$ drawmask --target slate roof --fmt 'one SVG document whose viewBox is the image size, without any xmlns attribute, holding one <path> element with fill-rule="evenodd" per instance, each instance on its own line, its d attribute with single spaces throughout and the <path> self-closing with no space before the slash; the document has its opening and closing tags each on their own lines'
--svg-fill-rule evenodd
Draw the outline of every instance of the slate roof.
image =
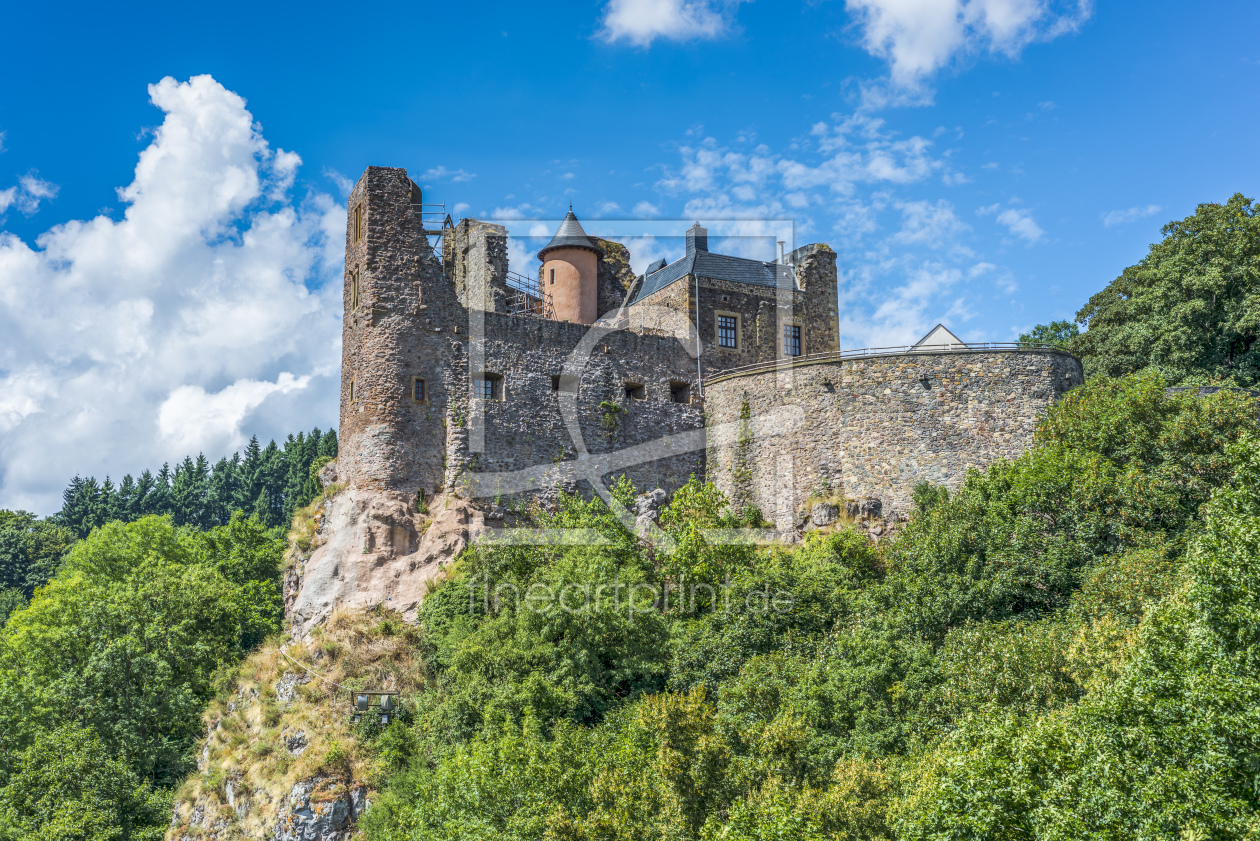
<svg viewBox="0 0 1260 841">
<path fill-rule="evenodd" d="M 677 261 L 647 275 L 634 299 L 631 303 L 635 303 L 688 275 L 746 283 L 763 287 L 776 288 L 776 271 L 784 271 L 788 283 L 794 287 L 794 274 L 791 267 L 769 262 L 754 260 L 700 250 L 696 250 Z"/>
<path fill-rule="evenodd" d="M 546 252 L 557 248 L 568 247 L 586 248 L 598 252 L 598 250 L 588 237 L 571 209 L 570 209 L 550 242 L 539 251 L 537 257 L 542 260 Z"/>
</svg>

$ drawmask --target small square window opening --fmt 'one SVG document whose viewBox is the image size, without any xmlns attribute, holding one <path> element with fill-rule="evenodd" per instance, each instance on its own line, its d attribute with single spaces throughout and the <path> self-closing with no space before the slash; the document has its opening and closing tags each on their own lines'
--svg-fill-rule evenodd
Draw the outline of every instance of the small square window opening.
<svg viewBox="0 0 1260 841">
<path fill-rule="evenodd" d="M 486 373 L 473 379 L 473 396 L 480 399 L 491 400 L 502 400 L 502 377 L 496 374 Z"/>
<path fill-rule="evenodd" d="M 675 403 L 679 403 L 683 404 L 690 403 L 690 387 L 689 383 L 676 381 L 670 381 L 670 389 L 671 401 Z"/>
<path fill-rule="evenodd" d="M 642 400 L 646 399 L 646 390 L 644 385 L 636 383 L 627 382 L 624 387 L 624 391 L 626 399 L 638 400 Z"/>
</svg>

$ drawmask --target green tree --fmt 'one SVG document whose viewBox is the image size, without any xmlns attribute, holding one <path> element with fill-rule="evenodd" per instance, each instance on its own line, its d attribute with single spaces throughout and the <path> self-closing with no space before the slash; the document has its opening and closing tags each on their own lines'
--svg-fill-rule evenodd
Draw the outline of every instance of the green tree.
<svg viewBox="0 0 1260 841">
<path fill-rule="evenodd" d="M 162 838 L 169 797 L 155 791 L 139 778 L 121 757 L 111 755 L 94 732 L 71 724 L 42 734 L 24 751 L 15 774 L 0 793 L 4 814 L 0 821 L 0 838 L 10 841 L 155 841 Z"/>
<path fill-rule="evenodd" d="M 1079 704 L 1037 716 L 993 715 L 974 720 L 944 741 L 915 771 L 908 795 L 895 810 L 899 836 L 909 839 L 975 838 L 994 839 L 1017 837 L 1034 839 L 1251 838 L 1260 819 L 1260 791 L 1256 788 L 1257 755 L 1260 750 L 1260 543 L 1260 440 L 1249 438 L 1231 447 L 1235 481 L 1218 489 L 1206 511 L 1204 529 L 1189 552 L 1183 585 L 1143 616 L 1133 646 L 1114 679 L 1094 686 Z"/>
<path fill-rule="evenodd" d="M 1018 343 L 1026 345 L 1047 345 L 1052 347 L 1066 350 L 1072 348 L 1072 341 L 1081 334 L 1077 324 L 1064 320 L 1037 325 L 1029 331 L 1019 336 Z"/>
<path fill-rule="evenodd" d="M 278 541 L 267 541 L 260 525 L 240 520 L 208 537 L 190 529 L 175 529 L 167 518 L 147 517 L 130 524 L 108 523 L 74 546 L 59 573 L 5 624 L 0 640 L 0 782 L 21 752 L 43 733 L 69 721 L 95 731 L 111 755 L 124 757 L 137 776 L 160 787 L 174 783 L 189 767 L 188 750 L 200 728 L 200 711 L 213 690 L 216 671 L 238 660 L 249 645 L 279 628 Z"/>
<path fill-rule="evenodd" d="M 1077 321 L 1089 329 L 1069 342 L 1070 349 L 1082 358 L 1087 375 L 1102 373 L 1115 377 L 1153 367 L 1172 385 L 1216 384 L 1249 387 L 1260 381 L 1260 345 L 1256 344 L 1260 322 L 1260 219 L 1251 200 L 1237 193 L 1224 204 L 1200 204 L 1194 215 L 1163 227 L 1164 240 L 1151 246 L 1148 255 L 1095 295 L 1077 314 Z"/>
</svg>

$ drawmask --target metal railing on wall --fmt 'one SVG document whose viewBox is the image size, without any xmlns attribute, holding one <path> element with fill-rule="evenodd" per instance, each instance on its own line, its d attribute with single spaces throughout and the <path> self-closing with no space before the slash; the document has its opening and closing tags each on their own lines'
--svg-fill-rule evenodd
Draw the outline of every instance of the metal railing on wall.
<svg viewBox="0 0 1260 841">
<path fill-rule="evenodd" d="M 860 358 L 920 354 L 926 355 L 986 351 L 1055 351 L 1060 349 L 1046 344 L 1017 342 L 971 342 L 933 345 L 917 345 L 865 348 L 819 353 L 764 361 L 714 372 L 711 376 L 715 380 L 752 371 L 771 370 L 783 365 L 790 366 L 804 363 L 811 364 L 819 362 Z"/>
</svg>

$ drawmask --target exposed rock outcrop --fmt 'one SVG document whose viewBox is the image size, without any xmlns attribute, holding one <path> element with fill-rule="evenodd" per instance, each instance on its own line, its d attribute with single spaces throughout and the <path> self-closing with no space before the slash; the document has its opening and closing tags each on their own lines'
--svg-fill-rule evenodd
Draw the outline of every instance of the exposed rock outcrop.
<svg viewBox="0 0 1260 841">
<path fill-rule="evenodd" d="M 352 835 L 358 818 L 366 804 L 366 790 L 361 786 L 347 786 L 335 779 L 318 777 L 295 783 L 279 816 L 272 837 L 273 841 L 343 841 Z"/>
<path fill-rule="evenodd" d="M 307 556 L 296 556 L 285 579 L 285 605 L 291 631 L 298 639 L 306 637 L 314 625 L 328 618 L 335 608 L 359 609 L 381 604 L 401 613 L 404 619 L 412 622 L 431 581 L 486 527 L 486 514 L 455 494 L 442 494 L 429 501 L 426 511 L 417 508 L 418 498 L 393 491 L 370 491 L 348 487 L 325 500 L 313 548 Z"/>
</svg>

